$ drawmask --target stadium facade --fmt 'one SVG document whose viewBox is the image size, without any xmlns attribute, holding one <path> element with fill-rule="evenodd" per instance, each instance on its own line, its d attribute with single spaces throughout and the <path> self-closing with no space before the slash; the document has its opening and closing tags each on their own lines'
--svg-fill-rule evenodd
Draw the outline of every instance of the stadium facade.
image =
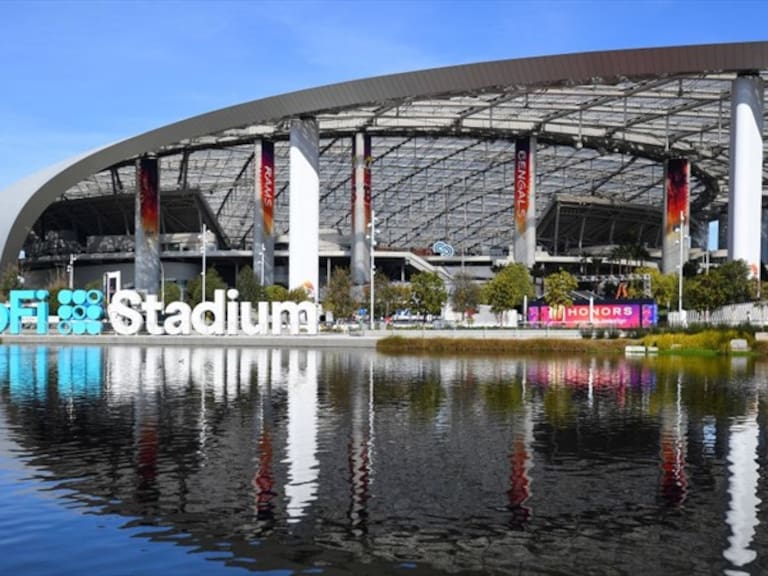
<svg viewBox="0 0 768 576">
<path fill-rule="evenodd" d="M 406 280 L 414 270 L 435 270 L 448 280 L 458 267 L 479 278 L 488 277 L 494 264 L 516 261 L 541 270 L 552 264 L 569 266 L 582 273 L 601 272 L 613 247 L 638 245 L 668 273 L 713 247 L 708 244 L 709 223 L 719 221 L 723 257 L 746 260 L 754 277 L 760 275 L 763 217 L 764 83 L 768 68 L 768 42 L 756 42 L 573 54 L 481 63 L 357 80 L 253 101 L 180 121 L 79 156 L 17 182 L 0 193 L 0 241 L 3 269 L 21 264 L 27 280 L 42 285 L 67 267 L 78 285 L 121 270 L 124 284 L 157 294 L 165 281 L 186 282 L 201 272 L 201 257 L 231 279 L 247 263 L 263 282 L 306 287 L 318 297 L 335 266 L 350 266 L 356 285 L 370 282 L 371 262 L 394 279 Z M 368 243 L 373 226 L 378 243 L 374 250 Z"/>
</svg>

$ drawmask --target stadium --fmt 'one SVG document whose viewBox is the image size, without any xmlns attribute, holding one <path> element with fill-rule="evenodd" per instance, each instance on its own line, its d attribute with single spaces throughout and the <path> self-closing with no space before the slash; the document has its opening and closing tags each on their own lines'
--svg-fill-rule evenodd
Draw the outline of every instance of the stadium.
<svg viewBox="0 0 768 576">
<path fill-rule="evenodd" d="M 0 237 L 3 270 L 17 267 L 26 284 L 41 287 L 66 274 L 79 287 L 119 271 L 123 286 L 156 293 L 168 281 L 184 286 L 211 265 L 231 284 L 241 267 L 250 265 L 262 283 L 308 287 L 320 301 L 333 268 L 349 267 L 358 286 L 370 281 L 372 267 L 396 281 L 406 281 L 417 271 L 435 271 L 447 282 L 461 269 L 479 280 L 490 278 L 498 265 L 521 261 L 536 273 L 564 267 L 583 277 L 611 272 L 616 246 L 640 246 L 637 264 L 650 264 L 672 273 L 690 259 L 746 260 L 754 276 L 760 276 L 762 246 L 764 82 L 768 69 L 768 43 L 756 42 L 584 53 L 479 63 L 356 80 L 252 101 L 189 118 L 80 155 L 20 181 L 1 192 Z M 719 222 L 719 244 L 711 243 L 712 222 Z M 683 201 L 671 198 L 679 183 Z"/>
</svg>

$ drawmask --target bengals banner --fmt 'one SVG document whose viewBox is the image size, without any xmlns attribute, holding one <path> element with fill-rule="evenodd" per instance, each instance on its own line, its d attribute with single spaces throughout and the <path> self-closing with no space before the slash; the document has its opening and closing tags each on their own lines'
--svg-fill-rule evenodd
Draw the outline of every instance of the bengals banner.
<svg viewBox="0 0 768 576">
<path fill-rule="evenodd" d="M 666 167 L 665 190 L 664 231 L 662 267 L 663 274 L 678 273 L 681 265 L 688 259 L 688 240 L 690 227 L 689 208 L 690 165 L 688 160 L 684 158 L 674 158 L 667 160 Z M 680 243 L 682 239 L 682 253 Z M 683 260 L 681 264 L 681 252 Z"/>
<path fill-rule="evenodd" d="M 515 224 L 514 243 L 514 253 L 515 261 L 530 267 L 534 265 L 536 236 L 535 223 L 535 155 L 536 141 L 534 137 L 517 140 L 515 144 L 514 167 L 514 220 Z"/>
<path fill-rule="evenodd" d="M 135 241 L 134 284 L 136 289 L 151 294 L 159 294 L 161 277 L 160 268 L 160 214 L 159 189 L 159 173 L 158 158 L 145 156 L 138 159 L 136 165 Z"/>
<path fill-rule="evenodd" d="M 255 208 L 253 232 L 253 270 L 264 287 L 274 283 L 274 226 L 275 190 L 274 143 L 270 141 L 260 140 L 255 145 L 254 156 Z"/>
</svg>

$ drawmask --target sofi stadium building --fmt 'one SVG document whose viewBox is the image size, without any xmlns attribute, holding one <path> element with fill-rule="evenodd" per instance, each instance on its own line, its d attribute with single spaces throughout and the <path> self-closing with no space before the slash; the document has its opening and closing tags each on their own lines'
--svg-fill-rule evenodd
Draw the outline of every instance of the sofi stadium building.
<svg viewBox="0 0 768 576">
<path fill-rule="evenodd" d="M 568 267 L 578 274 L 603 273 L 616 246 L 642 246 L 645 263 L 657 263 L 664 272 L 676 272 L 682 263 L 712 253 L 714 258 L 746 260 L 753 276 L 759 277 L 765 244 L 763 230 L 764 79 L 768 71 L 768 43 L 759 42 L 587 53 L 479 63 L 358 80 L 252 101 L 177 122 L 79 156 L 19 181 L 0 193 L 0 252 L 4 271 L 19 266 L 28 284 L 42 287 L 68 268 L 77 287 L 119 270 L 125 286 L 156 294 L 166 282 L 184 284 L 200 274 L 202 257 L 231 283 L 242 266 L 250 265 L 262 283 L 308 288 L 319 300 L 334 267 L 349 267 L 356 285 L 369 283 L 373 266 L 395 280 L 407 280 L 414 271 L 436 271 L 448 282 L 459 268 L 479 279 L 491 277 L 493 266 L 514 261 L 543 272 L 550 266 Z M 719 221 L 719 243 L 713 247 L 709 230 Z"/>
</svg>

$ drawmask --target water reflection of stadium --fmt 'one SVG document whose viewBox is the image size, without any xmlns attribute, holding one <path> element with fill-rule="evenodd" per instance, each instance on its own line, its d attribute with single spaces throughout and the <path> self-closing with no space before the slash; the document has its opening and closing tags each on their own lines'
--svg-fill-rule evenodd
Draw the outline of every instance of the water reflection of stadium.
<svg viewBox="0 0 768 576">
<path fill-rule="evenodd" d="M 535 562 L 531 539 L 563 547 L 552 534 L 578 527 L 572 538 L 604 538 L 600 552 L 606 565 L 653 571 L 653 557 L 624 555 L 615 534 L 627 541 L 663 541 L 667 530 L 651 519 L 704 497 L 711 500 L 694 521 L 700 532 L 675 531 L 675 538 L 706 539 L 734 566 L 747 566 L 767 539 L 759 496 L 764 432 L 758 421 L 759 394 L 752 377 L 765 368 L 740 358 L 721 366 L 722 373 L 679 369 L 674 360 L 659 359 L 656 364 L 623 359 L 503 360 L 384 358 L 373 353 L 223 348 L 58 347 L 0 347 L 0 395 L 17 441 L 31 457 L 31 464 L 47 469 L 82 506 L 138 519 L 134 522 L 166 528 L 153 536 L 203 548 L 228 549 L 237 558 L 262 557 L 268 549 L 285 561 L 300 536 L 312 540 L 303 562 L 336 553 L 341 564 L 408 558 L 444 569 L 474 569 Z M 554 548 L 549 559 L 535 558 L 540 567 L 568 557 L 568 550 Z M 716 468 L 727 460 L 727 471 Z"/>
</svg>

